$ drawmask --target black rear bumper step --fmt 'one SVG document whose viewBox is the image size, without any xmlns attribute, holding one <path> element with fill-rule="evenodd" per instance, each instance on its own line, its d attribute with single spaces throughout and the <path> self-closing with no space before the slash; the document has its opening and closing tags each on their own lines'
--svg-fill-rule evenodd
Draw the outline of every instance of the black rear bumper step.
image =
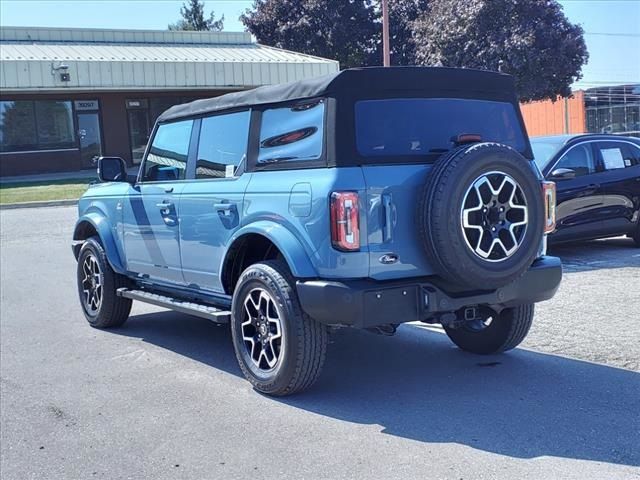
<svg viewBox="0 0 640 480">
<path fill-rule="evenodd" d="M 546 256 L 536 260 L 522 277 L 510 284 L 496 290 L 480 292 L 448 292 L 434 284 L 430 278 L 387 281 L 361 280 L 316 280 L 298 281 L 296 285 L 302 309 L 311 317 L 323 324 L 364 328 L 391 323 L 395 324 L 432 318 L 444 313 L 453 312 L 469 306 L 485 305 L 497 307 L 509 307 L 543 301 L 552 298 L 559 286 L 562 276 L 562 268 L 560 260 L 556 257 Z"/>
<path fill-rule="evenodd" d="M 190 302 L 164 295 L 157 294 L 143 290 L 137 290 L 124 288 L 120 288 L 116 291 L 118 296 L 147 303 L 166 308 L 179 312 L 205 318 L 214 322 L 223 324 L 230 322 L 232 312 L 219 309 L 209 305 Z"/>
</svg>

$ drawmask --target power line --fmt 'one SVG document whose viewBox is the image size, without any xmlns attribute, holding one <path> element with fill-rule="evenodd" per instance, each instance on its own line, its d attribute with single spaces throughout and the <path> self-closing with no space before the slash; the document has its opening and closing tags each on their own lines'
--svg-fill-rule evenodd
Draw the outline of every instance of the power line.
<svg viewBox="0 0 640 480">
<path fill-rule="evenodd" d="M 635 38 L 640 37 L 640 34 L 632 33 L 620 33 L 600 32 L 585 32 L 584 35 L 601 36 L 623 37 L 631 37 Z"/>
</svg>

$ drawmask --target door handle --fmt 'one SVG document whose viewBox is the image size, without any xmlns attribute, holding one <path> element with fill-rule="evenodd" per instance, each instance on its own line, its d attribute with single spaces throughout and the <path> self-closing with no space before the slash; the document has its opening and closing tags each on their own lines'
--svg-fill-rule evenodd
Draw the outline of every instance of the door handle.
<svg viewBox="0 0 640 480">
<path fill-rule="evenodd" d="M 164 191 L 166 192 L 164 193 L 172 193 L 174 191 L 174 187 L 166 187 Z"/>
<path fill-rule="evenodd" d="M 589 188 L 596 189 L 600 187 L 600 184 L 591 184 L 587 187 Z"/>
<path fill-rule="evenodd" d="M 218 203 L 214 204 L 214 209 L 220 214 L 225 216 L 229 216 L 235 211 L 236 207 L 236 205 L 232 203 Z"/>
<path fill-rule="evenodd" d="M 392 236 L 392 208 L 391 199 L 389 195 L 385 194 L 386 195 L 382 195 L 382 202 L 385 222 L 383 230 L 383 242 L 390 241 Z"/>
<path fill-rule="evenodd" d="M 157 207 L 163 210 L 167 210 L 173 207 L 174 206 L 173 203 L 169 202 L 162 202 L 164 203 L 160 203 L 156 204 Z"/>
</svg>

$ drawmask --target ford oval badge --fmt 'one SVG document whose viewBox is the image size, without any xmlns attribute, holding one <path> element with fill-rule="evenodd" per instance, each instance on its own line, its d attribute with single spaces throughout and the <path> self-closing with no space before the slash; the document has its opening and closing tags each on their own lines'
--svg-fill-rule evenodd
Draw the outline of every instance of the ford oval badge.
<svg viewBox="0 0 640 480">
<path fill-rule="evenodd" d="M 389 253 L 390 254 L 386 254 L 382 255 L 379 259 L 379 262 L 386 265 L 393 264 L 397 262 L 399 258 L 397 254 Z"/>
</svg>

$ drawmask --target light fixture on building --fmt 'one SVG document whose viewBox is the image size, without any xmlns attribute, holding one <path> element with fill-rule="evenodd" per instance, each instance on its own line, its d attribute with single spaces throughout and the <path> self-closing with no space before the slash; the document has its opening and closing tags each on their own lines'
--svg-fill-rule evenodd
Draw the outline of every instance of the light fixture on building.
<svg viewBox="0 0 640 480">
<path fill-rule="evenodd" d="M 54 77 L 58 72 L 60 75 L 60 80 L 64 82 L 70 82 L 70 75 L 68 72 L 69 66 L 63 63 L 64 62 L 59 62 L 58 65 L 55 65 L 55 62 L 52 62 L 51 69 L 51 73 Z"/>
</svg>

